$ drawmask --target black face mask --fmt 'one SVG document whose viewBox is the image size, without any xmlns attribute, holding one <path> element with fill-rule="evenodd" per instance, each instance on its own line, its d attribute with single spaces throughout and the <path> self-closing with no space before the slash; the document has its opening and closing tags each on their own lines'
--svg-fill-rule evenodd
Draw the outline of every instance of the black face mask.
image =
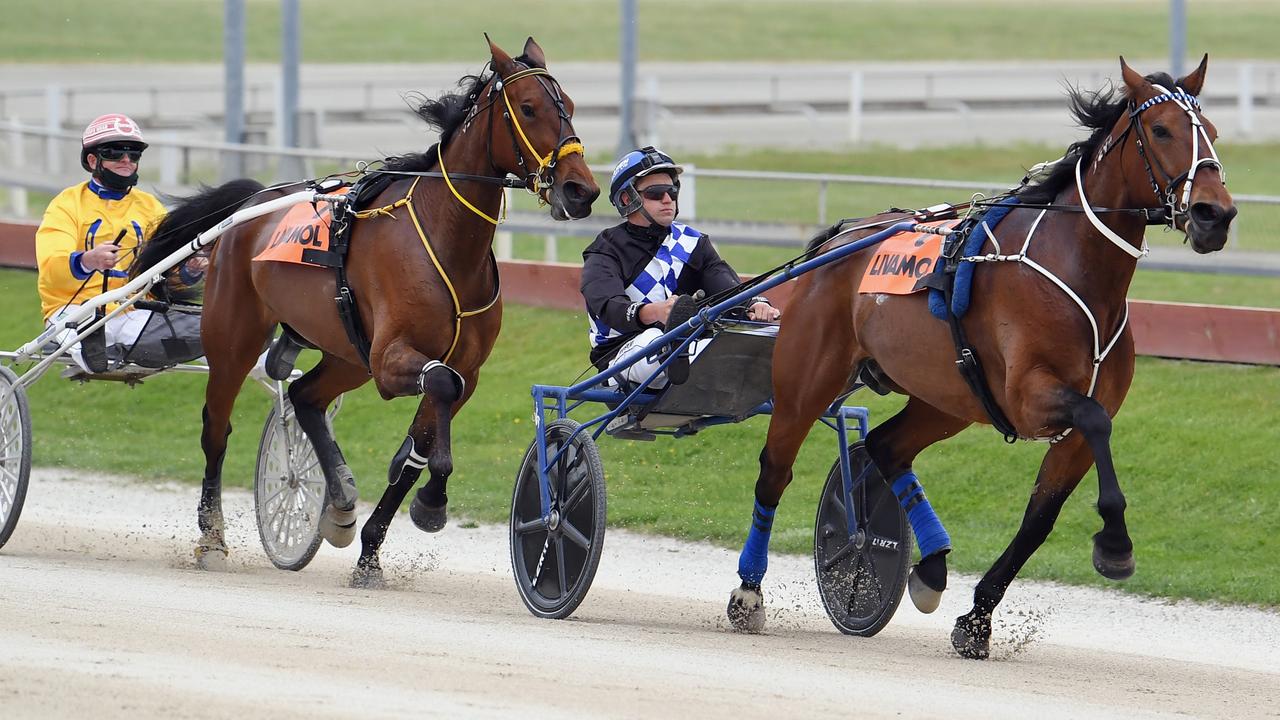
<svg viewBox="0 0 1280 720">
<path fill-rule="evenodd" d="M 132 174 L 128 176 L 124 176 L 111 171 L 104 167 L 99 157 L 98 165 L 92 176 L 100 185 L 109 190 L 117 192 L 126 192 L 138 183 L 138 175 L 136 171 Z"/>
</svg>

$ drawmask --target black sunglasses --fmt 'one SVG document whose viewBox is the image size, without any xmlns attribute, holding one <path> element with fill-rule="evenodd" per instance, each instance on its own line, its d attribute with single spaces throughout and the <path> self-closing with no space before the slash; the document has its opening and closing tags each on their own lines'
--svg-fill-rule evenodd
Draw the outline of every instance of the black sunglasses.
<svg viewBox="0 0 1280 720">
<path fill-rule="evenodd" d="M 126 157 L 133 162 L 138 162 L 143 152 L 142 150 L 133 148 L 105 147 L 100 147 L 94 152 L 102 159 L 108 161 L 119 161 Z"/>
<path fill-rule="evenodd" d="M 678 200 L 679 190 L 679 186 L 668 184 L 663 184 L 659 185 L 650 185 L 638 191 L 645 199 L 652 200 L 661 200 L 664 195 L 669 195 L 673 201 Z"/>
</svg>

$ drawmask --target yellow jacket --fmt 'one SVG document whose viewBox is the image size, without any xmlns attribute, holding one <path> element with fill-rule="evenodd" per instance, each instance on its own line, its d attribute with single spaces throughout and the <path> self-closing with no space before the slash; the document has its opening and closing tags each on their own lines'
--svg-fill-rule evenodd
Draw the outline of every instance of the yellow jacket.
<svg viewBox="0 0 1280 720">
<path fill-rule="evenodd" d="M 45 319 L 68 304 L 80 304 L 103 292 L 101 273 L 85 273 L 78 256 L 95 245 L 115 242 L 122 230 L 126 232 L 119 242 L 119 261 L 109 280 L 109 289 L 118 288 L 127 282 L 124 273 L 136 257 L 136 249 L 165 213 L 165 209 L 155 197 L 135 187 L 122 198 L 90 181 L 65 189 L 51 201 L 36 234 L 36 255 L 38 271 L 38 287 L 42 303 L 42 312 Z"/>
</svg>

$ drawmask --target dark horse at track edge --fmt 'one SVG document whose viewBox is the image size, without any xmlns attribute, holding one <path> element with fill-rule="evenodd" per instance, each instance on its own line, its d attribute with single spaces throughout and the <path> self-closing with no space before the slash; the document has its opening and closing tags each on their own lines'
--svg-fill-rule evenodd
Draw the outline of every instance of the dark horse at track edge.
<svg viewBox="0 0 1280 720">
<path fill-rule="evenodd" d="M 909 517 L 923 556 L 908 582 L 913 602 L 926 613 L 935 609 L 946 584 L 946 555 L 951 546 L 934 515 L 932 524 L 910 511 L 924 499 L 911 465 L 921 451 L 977 422 L 998 425 L 1008 438 L 1050 441 L 1018 532 L 975 588 L 972 610 L 956 620 L 951 642 L 960 656 L 981 659 L 990 655 L 991 615 L 1020 569 L 1051 532 L 1061 507 L 1092 465 L 1097 468 L 1102 529 L 1093 536 L 1093 565 L 1107 579 L 1126 579 L 1136 570 L 1121 491 L 1110 451 L 1111 424 L 1132 382 L 1135 355 L 1125 299 L 1139 258 L 1146 254 L 1145 226 L 1162 223 L 1183 232 L 1197 254 L 1222 250 L 1236 211 L 1212 144 L 1217 132 L 1200 111 L 1198 99 L 1206 74 L 1207 55 L 1195 71 L 1177 81 L 1163 72 L 1144 77 L 1121 61 L 1122 91 L 1071 92 L 1071 110 L 1091 136 L 1074 144 L 1039 183 L 1025 183 L 1003 200 L 1018 203 L 963 261 L 974 263 L 971 303 L 959 326 L 980 363 L 974 374 L 989 388 L 985 404 L 958 370 L 957 343 L 948 324 L 931 316 L 925 293 L 901 295 L 859 293 L 859 284 L 875 248 L 799 277 L 778 337 L 773 362 L 774 410 L 761 456 L 753 524 L 738 567 L 743 583 L 730 595 L 729 616 L 737 628 L 763 627 L 763 595 L 759 585 L 767 563 L 767 541 L 775 509 L 790 480 L 798 450 L 817 418 L 853 386 L 862 368 L 872 368 L 878 386 L 909 396 L 904 409 L 869 432 L 864 449 L 874 469 L 894 491 Z M 814 239 L 814 248 L 851 242 L 912 213 L 893 212 L 860 221 L 856 232 L 829 232 Z"/>
<path fill-rule="evenodd" d="M 216 241 L 207 276 L 202 331 L 209 367 L 201 442 L 206 462 L 198 519 L 202 535 L 195 551 L 201 568 L 222 569 L 227 552 L 221 508 L 221 470 L 235 397 L 278 323 L 322 353 L 321 362 L 287 388 L 299 424 L 311 441 L 324 473 L 328 503 L 320 522 L 320 534 L 339 548 L 355 539 L 355 481 L 325 417 L 326 408 L 341 394 L 373 380 L 382 398 L 423 396 L 406 437 L 391 461 L 387 488 L 361 532 L 362 551 L 352 578 L 353 585 L 376 587 L 383 583 L 379 552 L 389 524 L 424 467 L 430 476 L 409 507 L 414 524 L 433 533 L 446 523 L 446 482 L 452 471 L 450 421 L 475 390 L 479 369 L 490 353 L 501 327 L 502 305 L 492 243 L 506 187 L 524 187 L 539 197 L 557 221 L 587 217 L 599 192 L 572 125 L 574 104 L 547 70 L 543 51 L 530 37 L 521 56 L 514 59 L 490 40 L 491 60 L 479 75 L 463 77 L 457 92 L 422 102 L 417 114 L 440 131 L 440 143 L 429 151 L 388 158 L 383 169 L 369 173 L 389 180 L 351 221 L 345 273 L 360 331 L 354 333 L 338 312 L 342 295 L 335 270 L 289 262 L 253 261 L 263 252 L 284 212 L 277 212 L 230 229 Z M 150 249 L 138 260 L 139 272 L 239 209 L 282 196 L 299 185 L 264 190 L 256 182 L 241 180 L 204 192 L 175 209 L 157 229 Z"/>
</svg>

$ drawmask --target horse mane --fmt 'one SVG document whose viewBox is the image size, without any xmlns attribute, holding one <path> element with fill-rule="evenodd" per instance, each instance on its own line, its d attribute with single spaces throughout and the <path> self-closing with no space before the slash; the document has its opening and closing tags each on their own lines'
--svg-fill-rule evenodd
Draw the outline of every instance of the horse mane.
<svg viewBox="0 0 1280 720">
<path fill-rule="evenodd" d="M 458 129 L 462 126 L 473 106 L 480 100 L 479 93 L 492 78 L 493 72 L 487 66 L 476 75 L 464 75 L 457 83 L 457 90 L 444 93 L 433 99 L 417 94 L 420 99 L 413 112 L 431 127 L 439 131 L 439 144 L 446 147 Z M 384 158 L 387 170 L 418 172 L 431 170 L 437 164 L 437 156 L 433 146 L 425 152 L 407 153 Z M 529 67 L 536 65 L 526 56 L 522 55 L 514 60 Z"/>
<path fill-rule="evenodd" d="M 1127 111 L 1129 100 L 1127 91 L 1120 91 L 1111 84 L 1094 92 L 1068 86 L 1068 100 L 1070 112 L 1078 125 L 1091 131 L 1090 137 L 1069 145 L 1062 159 L 1056 162 L 1042 181 L 1019 188 L 1012 193 L 1024 204 L 1048 204 L 1053 202 L 1061 191 L 1075 180 L 1074 170 L 1077 159 L 1087 165 L 1123 113 Z M 1159 72 L 1145 76 L 1147 81 L 1172 89 L 1176 81 L 1166 73 Z"/>
</svg>

